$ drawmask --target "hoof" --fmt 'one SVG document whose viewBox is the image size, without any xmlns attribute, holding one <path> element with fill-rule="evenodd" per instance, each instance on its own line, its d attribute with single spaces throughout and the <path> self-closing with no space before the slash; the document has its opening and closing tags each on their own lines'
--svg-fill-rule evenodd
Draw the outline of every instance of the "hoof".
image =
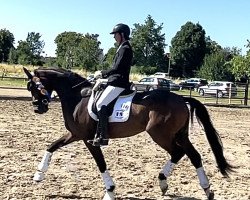
<svg viewBox="0 0 250 200">
<path fill-rule="evenodd" d="M 214 192 L 212 191 L 210 191 L 208 198 L 208 200 L 214 200 Z"/>
<path fill-rule="evenodd" d="M 205 192 L 208 199 L 209 200 L 214 200 L 214 194 L 213 190 L 210 190 L 210 185 L 208 188 L 204 189 Z"/>
<path fill-rule="evenodd" d="M 106 191 L 105 196 L 104 195 L 103 200 L 115 200 L 115 196 L 114 192 Z"/>
<path fill-rule="evenodd" d="M 33 180 L 37 182 L 41 182 L 43 179 L 44 181 L 45 175 L 43 172 L 37 171 L 36 172 L 34 175 Z"/>
<path fill-rule="evenodd" d="M 159 180 L 159 182 L 160 188 L 162 192 L 162 196 L 164 196 L 166 193 L 168 189 L 168 185 L 166 181 L 167 180 Z"/>
</svg>

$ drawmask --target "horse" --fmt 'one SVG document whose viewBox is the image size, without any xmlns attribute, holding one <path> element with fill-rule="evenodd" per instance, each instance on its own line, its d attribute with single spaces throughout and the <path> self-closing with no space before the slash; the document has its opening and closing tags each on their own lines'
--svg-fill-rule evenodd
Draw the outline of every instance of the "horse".
<svg viewBox="0 0 250 200">
<path fill-rule="evenodd" d="M 228 177 L 234 168 L 226 159 L 223 152 L 223 146 L 219 135 L 212 122 L 206 107 L 199 101 L 194 98 L 186 97 L 167 91 L 157 89 L 149 92 L 136 93 L 132 101 L 128 120 L 122 123 L 110 122 L 108 126 L 108 134 L 110 139 L 119 138 L 130 137 L 142 132 L 150 135 L 154 142 L 169 153 L 171 157 L 162 168 L 158 176 L 159 185 L 163 195 L 166 194 L 168 188 L 167 179 L 178 162 L 185 154 L 189 158 L 197 173 L 199 182 L 209 200 L 214 199 L 214 192 L 210 188 L 210 184 L 202 164 L 202 160 L 200 155 L 188 138 L 190 121 L 192 122 L 195 114 L 199 123 L 203 128 L 215 158 L 219 170 L 223 176 Z M 38 166 L 33 179 L 38 182 L 43 180 L 48 169 L 52 155 L 57 149 L 76 141 L 82 140 L 93 157 L 101 174 L 105 188 L 105 192 L 103 200 L 115 200 L 115 184 L 107 168 L 104 156 L 102 152 L 102 148 L 88 143 L 94 137 L 97 125 L 97 122 L 90 115 L 87 109 L 90 95 L 83 96 L 81 90 L 91 89 L 92 85 L 89 81 L 78 74 L 68 70 L 58 68 L 39 68 L 35 70 L 33 76 L 25 67 L 24 70 L 28 78 L 27 88 L 31 93 L 33 106 L 35 112 L 41 114 L 46 113 L 49 109 L 49 103 L 51 100 L 51 94 L 54 90 L 59 97 L 66 128 L 69 132 L 51 144 L 47 149 L 41 161 Z"/>
</svg>

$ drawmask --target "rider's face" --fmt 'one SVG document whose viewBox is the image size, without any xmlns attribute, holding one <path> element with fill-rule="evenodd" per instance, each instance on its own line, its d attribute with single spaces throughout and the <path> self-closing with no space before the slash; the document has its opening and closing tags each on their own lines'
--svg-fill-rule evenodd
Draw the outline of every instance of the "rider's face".
<svg viewBox="0 0 250 200">
<path fill-rule="evenodd" d="M 121 35 L 120 33 L 115 33 L 114 36 L 115 39 L 118 44 L 120 44 L 121 40 L 122 40 Z"/>
</svg>

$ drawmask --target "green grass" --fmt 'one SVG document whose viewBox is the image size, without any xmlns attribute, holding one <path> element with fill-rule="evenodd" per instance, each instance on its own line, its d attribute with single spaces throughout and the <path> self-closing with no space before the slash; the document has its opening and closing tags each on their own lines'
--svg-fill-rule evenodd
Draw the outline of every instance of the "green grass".
<svg viewBox="0 0 250 200">
<path fill-rule="evenodd" d="M 0 86 L 13 87 L 26 87 L 27 83 L 27 80 L 16 79 L 12 80 L 14 79 L 4 78 L 5 79 L 0 78 Z"/>
</svg>

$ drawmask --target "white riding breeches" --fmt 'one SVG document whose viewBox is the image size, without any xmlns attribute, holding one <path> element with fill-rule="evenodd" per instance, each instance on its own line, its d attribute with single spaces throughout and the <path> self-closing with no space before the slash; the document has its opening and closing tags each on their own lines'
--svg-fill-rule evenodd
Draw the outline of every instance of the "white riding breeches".
<svg viewBox="0 0 250 200">
<path fill-rule="evenodd" d="M 111 85 L 107 86 L 100 97 L 97 101 L 96 103 L 97 111 L 100 111 L 102 106 L 106 106 L 121 94 L 125 89 L 123 88 L 111 86 L 109 86 Z"/>
</svg>

